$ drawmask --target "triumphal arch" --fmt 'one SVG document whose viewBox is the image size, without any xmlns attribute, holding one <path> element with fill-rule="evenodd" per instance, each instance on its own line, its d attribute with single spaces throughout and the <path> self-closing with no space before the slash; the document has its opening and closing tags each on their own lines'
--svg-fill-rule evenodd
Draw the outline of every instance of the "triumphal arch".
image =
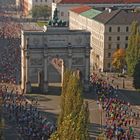
<svg viewBox="0 0 140 140">
<path fill-rule="evenodd" d="M 82 82 L 83 80 L 84 85 L 87 85 L 89 80 L 90 68 L 90 33 L 86 31 L 82 30 L 70 30 L 66 27 L 48 27 L 43 31 L 31 31 L 23 30 L 21 36 L 22 39 L 21 44 L 21 61 L 22 59 L 21 68 L 21 89 L 22 89 L 26 92 L 31 92 L 33 87 L 33 85 L 38 83 L 38 85 L 43 92 L 47 92 L 48 90 L 48 84 L 51 83 L 62 83 L 63 81 L 63 73 L 65 68 L 73 70 L 77 70 L 81 72 Z"/>
</svg>

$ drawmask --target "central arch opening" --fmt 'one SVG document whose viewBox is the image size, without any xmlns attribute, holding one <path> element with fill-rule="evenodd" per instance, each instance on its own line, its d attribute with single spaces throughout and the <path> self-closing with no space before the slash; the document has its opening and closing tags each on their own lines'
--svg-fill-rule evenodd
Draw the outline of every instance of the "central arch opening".
<svg viewBox="0 0 140 140">
<path fill-rule="evenodd" d="M 56 57 L 51 57 L 53 58 L 49 58 L 49 61 L 47 69 L 48 73 L 47 75 L 48 77 L 48 84 L 51 85 L 52 84 L 61 85 L 63 81 L 63 77 L 64 67 L 64 62 L 62 58 Z"/>
</svg>

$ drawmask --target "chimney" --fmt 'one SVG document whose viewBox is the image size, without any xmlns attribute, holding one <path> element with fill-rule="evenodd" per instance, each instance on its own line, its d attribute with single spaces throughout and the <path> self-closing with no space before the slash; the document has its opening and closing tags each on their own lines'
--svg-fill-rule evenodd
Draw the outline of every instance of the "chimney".
<svg viewBox="0 0 140 140">
<path fill-rule="evenodd" d="M 111 8 L 110 8 L 105 8 L 105 10 L 109 12 L 110 14 L 112 10 Z"/>
</svg>

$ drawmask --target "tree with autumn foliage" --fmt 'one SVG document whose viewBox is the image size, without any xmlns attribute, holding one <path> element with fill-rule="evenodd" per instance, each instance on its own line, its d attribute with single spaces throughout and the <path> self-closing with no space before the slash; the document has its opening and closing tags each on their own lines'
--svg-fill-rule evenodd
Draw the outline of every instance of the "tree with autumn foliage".
<svg viewBox="0 0 140 140">
<path fill-rule="evenodd" d="M 62 90 L 61 99 L 61 111 L 59 117 L 57 131 L 51 136 L 50 140 L 89 140 L 88 127 L 89 117 L 88 102 L 84 103 L 82 95 L 83 91 L 81 82 L 79 78 L 74 72 L 67 70 L 64 73 L 64 77 Z"/>
<path fill-rule="evenodd" d="M 117 49 L 113 54 L 113 59 L 112 64 L 115 69 L 120 72 L 123 72 L 121 71 L 125 68 L 126 64 L 125 57 L 126 52 L 125 54 L 125 49 L 121 48 L 119 49 Z"/>
</svg>

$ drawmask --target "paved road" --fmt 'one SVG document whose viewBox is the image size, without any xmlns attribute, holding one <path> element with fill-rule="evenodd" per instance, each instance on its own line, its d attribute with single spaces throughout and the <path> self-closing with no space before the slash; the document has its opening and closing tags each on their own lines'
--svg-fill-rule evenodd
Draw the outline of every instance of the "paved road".
<svg viewBox="0 0 140 140">
<path fill-rule="evenodd" d="M 47 115 L 51 122 L 52 121 L 56 121 L 59 113 L 60 111 L 60 90 L 55 89 L 57 90 L 52 91 L 47 95 L 36 95 L 38 94 L 32 95 L 27 95 L 28 99 L 30 96 L 30 99 L 38 97 L 39 101 L 38 107 L 42 113 L 47 114 Z M 88 101 L 89 105 L 90 117 L 89 115 L 90 120 L 89 131 L 91 138 L 91 140 L 95 140 L 96 136 L 100 133 L 101 125 L 101 114 L 98 109 L 98 106 L 96 102 L 97 98 L 93 91 L 90 93 L 86 93 L 85 96 L 85 101 Z M 140 111 L 140 94 L 131 91 L 127 91 L 123 90 L 125 91 L 121 91 L 118 93 L 118 97 L 125 100 L 130 102 L 132 105 L 133 109 L 138 110 Z M 13 136 L 14 140 L 18 140 L 18 134 L 16 130 L 17 129 L 10 129 L 12 128 L 16 128 L 16 127 L 13 121 L 12 123 L 8 121 L 7 120 L 5 130 L 6 140 L 10 140 Z M 139 140 L 140 136 L 140 125 L 136 127 L 135 126 L 136 135 L 135 133 L 136 139 L 137 140 Z M 104 124 L 104 120 L 103 118 L 103 122 Z"/>
<path fill-rule="evenodd" d="M 118 97 L 128 102 L 130 102 L 131 106 L 132 109 L 137 112 L 140 112 L 140 93 L 134 92 L 136 91 L 121 90 L 120 89 L 120 94 L 119 92 Z M 135 140 L 140 140 L 140 121 L 139 119 L 138 124 L 136 127 L 134 124 L 133 128 L 134 127 L 135 136 Z"/>
<path fill-rule="evenodd" d="M 131 105 L 131 107 L 134 111 L 139 112 L 140 112 L 140 93 L 136 91 L 135 90 L 133 87 L 133 82 L 132 84 L 133 79 L 129 77 L 126 76 L 126 78 L 119 77 L 118 78 L 116 74 L 114 77 L 114 74 L 111 74 L 107 73 L 109 74 L 102 73 L 104 74 L 100 75 L 102 78 L 107 79 L 108 77 L 108 81 L 110 84 L 112 80 L 114 80 L 113 83 L 114 86 L 117 86 L 118 85 L 120 89 L 117 95 L 118 97 L 119 98 L 125 101 L 130 103 Z M 133 126 L 135 130 L 136 134 L 135 132 L 135 140 L 140 140 L 140 119 L 137 126 Z M 124 88 L 123 85 L 123 78 L 124 80 Z"/>
<path fill-rule="evenodd" d="M 4 136 L 5 140 L 21 140 L 21 139 L 18 133 L 17 128 L 17 127 L 14 120 L 10 120 L 9 121 L 8 116 L 7 117 L 5 113 L 4 119 L 5 125 L 4 129 L 3 133 L 4 131 Z"/>
<path fill-rule="evenodd" d="M 100 133 L 101 126 L 101 114 L 98 108 L 98 106 L 96 102 L 97 98 L 93 91 L 90 93 L 86 93 L 85 96 L 85 101 L 88 101 L 89 105 L 90 117 L 89 115 L 90 120 L 89 131 L 91 138 L 91 140 L 94 140 L 96 136 Z M 49 100 L 47 101 L 39 101 L 39 105 L 37 106 L 41 109 L 40 110 L 47 112 L 49 116 L 53 118 L 54 122 L 56 119 L 56 118 L 60 111 L 60 105 L 59 107 L 60 102 L 60 98 L 59 94 L 51 94 L 50 92 L 50 95 L 43 95 Z M 132 104 L 133 109 L 138 110 L 140 111 L 140 104 L 137 103 L 138 99 L 140 102 L 140 94 L 138 94 L 134 92 L 130 94 L 129 93 L 128 91 L 122 91 L 118 93 L 119 98 L 124 99 Z M 136 136 L 136 140 L 139 140 L 140 136 L 140 125 L 136 127 L 135 126 Z M 104 119 L 103 119 L 102 120 L 104 125 Z M 105 117 L 103 116 L 102 118 L 104 118 Z"/>
</svg>

